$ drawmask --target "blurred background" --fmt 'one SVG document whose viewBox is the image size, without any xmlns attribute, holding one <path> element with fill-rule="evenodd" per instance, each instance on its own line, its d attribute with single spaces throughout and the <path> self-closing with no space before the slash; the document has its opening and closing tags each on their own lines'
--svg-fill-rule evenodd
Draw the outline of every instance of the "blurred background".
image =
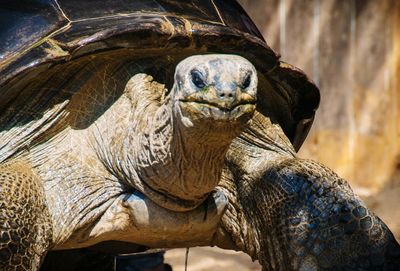
<svg viewBox="0 0 400 271">
<path fill-rule="evenodd" d="M 321 93 L 321 103 L 312 129 L 299 153 L 300 157 L 316 160 L 328 166 L 349 182 L 352 187 L 366 202 L 369 207 L 382 218 L 400 241 L 400 1 L 392 0 L 238 0 L 256 24 L 271 48 L 280 54 L 282 60 L 300 68 L 319 86 Z M 209 248 L 190 249 L 188 271 L 211 271 L 226 268 L 230 270 L 261 270 L 257 263 L 253 263 L 246 255 Z M 183 271 L 185 250 L 172 250 L 167 252 L 167 262 L 172 263 L 175 271 Z"/>
</svg>

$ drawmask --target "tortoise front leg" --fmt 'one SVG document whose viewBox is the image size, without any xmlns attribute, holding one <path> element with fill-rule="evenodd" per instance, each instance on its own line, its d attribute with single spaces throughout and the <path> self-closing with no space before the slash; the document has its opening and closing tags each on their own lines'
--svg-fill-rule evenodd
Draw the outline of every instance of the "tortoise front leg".
<svg viewBox="0 0 400 271">
<path fill-rule="evenodd" d="M 27 165 L 19 162 L 8 162 L 0 166 L 0 270 L 6 271 L 17 270 L 28 270 L 33 271 L 38 269 L 51 243 L 51 219 L 46 205 L 42 186 L 36 175 L 31 171 Z"/>
<path fill-rule="evenodd" d="M 364 203 L 355 195 L 347 183 L 330 170 L 316 162 L 298 159 L 287 159 L 266 170 L 260 178 L 244 174 L 232 173 L 237 181 L 224 182 L 223 188 L 229 194 L 230 204 L 223 220 L 223 228 L 230 233 L 235 243 L 243 250 L 259 260 L 263 266 L 263 270 L 382 270 L 400 270 L 400 247 L 393 235 L 384 223 L 368 209 Z"/>
</svg>

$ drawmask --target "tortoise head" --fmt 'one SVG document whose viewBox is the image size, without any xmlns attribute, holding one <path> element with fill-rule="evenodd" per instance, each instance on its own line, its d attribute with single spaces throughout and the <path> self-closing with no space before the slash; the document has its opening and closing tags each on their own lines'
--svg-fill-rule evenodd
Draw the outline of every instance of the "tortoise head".
<svg viewBox="0 0 400 271">
<path fill-rule="evenodd" d="M 209 55 L 198 55 L 189 57 L 183 60 L 177 65 L 175 73 L 175 81 L 172 93 L 172 100 L 174 104 L 174 113 L 186 128 L 195 127 L 193 126 L 204 128 L 204 126 L 211 127 L 217 130 L 224 129 L 228 126 L 232 128 L 242 128 L 252 116 L 255 110 L 257 93 L 257 73 L 255 67 L 247 60 L 240 56 L 234 55 L 213 54 Z"/>
</svg>

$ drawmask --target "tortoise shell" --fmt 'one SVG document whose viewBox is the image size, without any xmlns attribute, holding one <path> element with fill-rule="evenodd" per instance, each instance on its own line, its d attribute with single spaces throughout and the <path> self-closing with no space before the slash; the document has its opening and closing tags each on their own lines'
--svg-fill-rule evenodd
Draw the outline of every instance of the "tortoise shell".
<svg viewBox="0 0 400 271">
<path fill-rule="evenodd" d="M 3 117 L 9 105 L 22 107 L 27 99 L 37 99 L 38 103 L 33 114 L 42 114 L 50 105 L 47 101 L 56 96 L 58 101 L 69 99 L 91 76 L 96 76 L 97 66 L 108 65 L 112 75 L 123 86 L 132 74 L 128 74 L 132 66 L 142 65 L 144 71 L 149 73 L 159 81 L 170 87 L 174 67 L 181 59 L 194 54 L 219 53 L 238 54 L 250 60 L 258 70 L 260 80 L 258 111 L 273 117 L 273 121 L 279 123 L 297 151 L 302 144 L 311 126 L 319 100 L 319 90 L 301 71 L 280 61 L 278 55 L 268 46 L 255 25 L 243 9 L 236 1 L 217 0 L 195 0 L 187 1 L 165 0 L 119 0 L 109 1 L 93 0 L 89 1 L 69 0 L 38 0 L 34 1 L 3 1 L 0 8 L 0 130 L 9 129 L 16 123 L 15 117 Z"/>
</svg>

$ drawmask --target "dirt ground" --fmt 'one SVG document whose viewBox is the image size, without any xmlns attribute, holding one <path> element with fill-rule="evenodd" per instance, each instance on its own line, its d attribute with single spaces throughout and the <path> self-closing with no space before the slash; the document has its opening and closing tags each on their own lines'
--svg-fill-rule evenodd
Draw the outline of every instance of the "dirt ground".
<svg viewBox="0 0 400 271">
<path fill-rule="evenodd" d="M 237 271 L 250 271 L 261 270 L 261 266 L 257 262 L 253 262 L 249 256 L 243 253 L 224 250 L 216 248 L 208 248 L 190 248 L 189 253 L 187 271 L 218 271 L 222 270 Z M 397 240 L 400 241 L 400 186 L 389 188 L 376 195 L 370 196 L 363 196 L 364 200 L 367 204 L 389 227 L 395 235 Z M 166 256 L 166 262 L 172 265 L 174 271 L 185 271 L 185 259 L 186 249 L 176 249 L 167 251 Z M 354 188 L 355 192 L 362 195 L 368 195 L 368 191 L 360 189 Z"/>
<path fill-rule="evenodd" d="M 217 248 L 206 247 L 202 248 L 190 248 L 189 253 L 187 271 L 219 271 L 223 270 L 230 271 L 250 271 L 261 270 L 261 266 L 257 262 L 253 262 L 249 256 L 243 253 L 224 250 Z M 185 259 L 186 249 L 176 249 L 167 251 L 165 257 L 167 262 L 173 267 L 173 271 L 185 271 Z"/>
</svg>

